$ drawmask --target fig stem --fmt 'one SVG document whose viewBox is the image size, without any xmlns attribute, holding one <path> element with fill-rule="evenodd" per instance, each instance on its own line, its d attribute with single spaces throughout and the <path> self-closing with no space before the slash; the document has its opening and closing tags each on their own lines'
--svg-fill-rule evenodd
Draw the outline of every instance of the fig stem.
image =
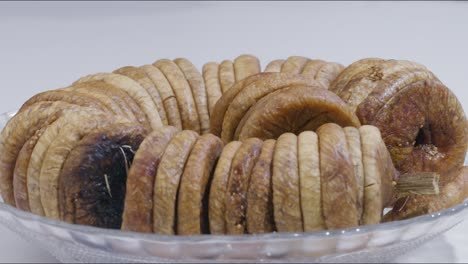
<svg viewBox="0 0 468 264">
<path fill-rule="evenodd" d="M 416 173 L 410 173 L 402 175 L 397 181 L 393 183 L 395 187 L 397 197 L 399 198 L 404 197 L 415 194 L 422 195 L 439 195 L 439 184 L 440 174 L 433 172 L 418 172 Z"/>
</svg>

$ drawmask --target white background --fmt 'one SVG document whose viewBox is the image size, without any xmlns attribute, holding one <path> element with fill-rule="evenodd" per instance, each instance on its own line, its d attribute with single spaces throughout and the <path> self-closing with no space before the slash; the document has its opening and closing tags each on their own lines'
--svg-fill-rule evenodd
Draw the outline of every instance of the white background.
<svg viewBox="0 0 468 264">
<path fill-rule="evenodd" d="M 258 56 L 264 66 L 271 60 L 296 55 L 300 55 L 348 64 L 363 57 L 377 57 L 414 60 L 427 66 L 459 97 L 464 109 L 468 109 L 467 75 L 468 61 L 468 2 L 286 2 L 177 2 L 173 3 L 155 2 L 82 2 L 16 3 L 0 2 L 0 112 L 19 108 L 24 101 L 37 92 L 63 87 L 86 74 L 117 69 L 122 66 L 147 64 L 161 58 L 185 57 L 192 60 L 200 69 L 204 62 L 231 59 L 245 52 Z M 418 250 L 401 257 L 398 261 L 468 262 L 467 244 L 468 222 L 456 228 Z M 55 261 L 52 257 L 35 245 L 26 243 L 0 226 L 0 261 L 7 262 Z"/>
</svg>

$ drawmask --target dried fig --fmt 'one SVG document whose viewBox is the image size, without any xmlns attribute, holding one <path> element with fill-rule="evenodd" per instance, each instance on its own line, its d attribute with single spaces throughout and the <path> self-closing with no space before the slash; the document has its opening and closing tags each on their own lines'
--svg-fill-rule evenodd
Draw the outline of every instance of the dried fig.
<svg viewBox="0 0 468 264">
<path fill-rule="evenodd" d="M 299 56 L 292 56 L 288 58 L 287 58 L 281 67 L 281 72 L 293 74 L 301 74 L 305 66 L 309 60 L 308 58 Z"/>
<path fill-rule="evenodd" d="M 152 65 L 145 65 L 140 67 L 147 75 L 151 80 L 160 94 L 166 113 L 169 125 L 177 128 L 182 130 L 182 123 L 177 101 L 173 90 L 169 82 L 161 71 L 156 67 Z"/>
<path fill-rule="evenodd" d="M 125 66 L 114 71 L 114 73 L 126 76 L 132 79 L 138 83 L 142 87 L 146 90 L 155 105 L 163 125 L 168 125 L 167 115 L 164 107 L 162 101 L 160 94 L 151 80 L 144 71 L 136 67 L 130 66 Z"/>
<path fill-rule="evenodd" d="M 280 89 L 298 85 L 315 86 L 316 82 L 300 75 L 290 75 L 286 73 L 265 73 L 269 75 L 267 78 L 262 78 L 246 86 L 240 90 L 230 103 L 224 115 L 222 126 L 221 137 L 224 142 L 228 142 L 233 140 L 235 131 L 242 118 L 249 109 L 259 100 L 266 95 Z"/>
<path fill-rule="evenodd" d="M 23 146 L 39 129 L 52 123 L 63 114 L 81 110 L 83 107 L 73 105 L 63 102 L 58 101 L 56 102 L 40 102 L 35 104 L 19 113 L 9 120 L 0 135 L 0 153 L 3 153 L 0 157 L 0 192 L 5 203 L 14 206 L 15 204 L 13 189 L 13 176 L 17 157 Z"/>
<path fill-rule="evenodd" d="M 179 68 L 172 60 L 163 59 L 155 62 L 153 65 L 159 68 L 163 73 L 171 85 L 177 100 L 181 117 L 183 129 L 189 129 L 194 131 L 198 133 L 200 132 L 200 122 L 192 92 L 190 86 L 185 77 L 183 73 Z"/>
<path fill-rule="evenodd" d="M 162 234 L 176 234 L 177 201 L 178 191 L 183 173 L 190 155 L 199 136 L 197 133 L 189 130 L 185 130 L 176 134 L 167 147 L 163 155 L 157 172 L 154 186 L 153 207 L 153 229 L 155 233 Z"/>
<path fill-rule="evenodd" d="M 343 70 L 345 67 L 342 65 L 338 63 L 332 62 L 327 62 L 321 67 L 319 69 L 314 78 L 325 88 L 328 89 L 330 85 Z"/>
<path fill-rule="evenodd" d="M 246 225 L 247 233 L 252 234 L 270 233 L 275 231 L 273 212 L 272 174 L 273 157 L 276 141 L 271 139 L 264 142 L 259 156 L 257 161 L 251 172 L 250 181 L 248 185 L 247 197 L 246 220 Z"/>
<path fill-rule="evenodd" d="M 200 128 L 201 134 L 205 134 L 209 132 L 209 117 L 207 99 L 207 94 L 204 83 L 203 78 L 201 74 L 191 62 L 183 58 L 179 58 L 174 60 L 174 61 L 178 66 L 184 74 L 190 86 L 193 93 L 194 100 L 196 105 L 198 114 L 200 121 Z"/>
<path fill-rule="evenodd" d="M 206 134 L 199 137 L 193 148 L 187 161 L 180 184 L 180 190 L 178 194 L 177 215 L 177 233 L 183 235 L 209 234 L 208 211 L 208 198 L 209 188 L 214 168 L 223 148 L 223 143 L 219 138 L 211 134 Z"/>
<path fill-rule="evenodd" d="M 102 127 L 91 132 L 80 140 L 67 157 L 60 172 L 58 185 L 59 189 L 60 213 L 61 219 L 72 223 L 107 228 L 120 229 L 126 189 L 126 182 L 128 170 L 132 163 L 135 151 L 143 140 L 146 134 L 146 128 L 136 124 L 116 124 Z"/>
<path fill-rule="evenodd" d="M 277 59 L 270 62 L 265 68 L 264 72 L 281 72 L 282 65 L 284 64 L 285 60 L 281 59 Z"/>
<path fill-rule="evenodd" d="M 248 186 L 253 168 L 258 159 L 263 142 L 259 139 L 255 138 L 251 138 L 244 141 L 242 145 L 237 152 L 232 162 L 231 167 L 226 196 L 226 208 L 225 216 L 226 230 L 227 234 L 242 234 L 246 233 L 246 218 L 247 196 Z"/>
<path fill-rule="evenodd" d="M 210 234 L 226 234 L 225 216 L 226 200 L 226 196 L 229 178 L 233 160 L 242 143 L 238 141 L 232 141 L 225 146 L 221 154 L 215 169 L 212 182 L 210 186 L 209 201 L 209 216 Z"/>
<path fill-rule="evenodd" d="M 208 106 L 210 117 L 214 114 L 213 109 L 216 103 L 222 94 L 221 86 L 218 75 L 219 65 L 215 62 L 210 62 L 205 64 L 204 65 L 202 71 L 203 77 L 205 84 L 207 92 L 207 96 Z"/>
<path fill-rule="evenodd" d="M 311 131 L 306 131 L 299 134 L 298 139 L 298 159 L 300 186 L 300 201 L 303 217 L 303 221 L 304 231 L 307 232 L 327 229 L 323 218 L 321 195 L 320 163 L 319 154 L 319 146 L 317 134 Z"/>
<path fill-rule="evenodd" d="M 359 219 L 357 204 L 358 195 L 357 194 L 357 184 L 352 161 L 348 148 L 344 131 L 340 126 L 332 123 L 328 123 L 317 129 L 317 133 L 319 140 L 319 152 L 321 180 L 322 204 L 324 218 L 327 229 L 337 229 L 350 228 L 359 225 Z"/>
<path fill-rule="evenodd" d="M 302 70 L 301 74 L 307 76 L 309 76 L 314 79 L 319 71 L 327 62 L 326 62 L 322 60 L 312 59 L 308 61 Z"/>
<path fill-rule="evenodd" d="M 242 140 L 251 137 L 257 137 L 263 139 L 276 138 L 286 132 L 298 134 L 303 131 L 309 130 L 314 131 L 320 126 L 329 122 L 333 122 L 343 126 L 360 126 L 359 120 L 341 99 L 334 94 L 322 88 L 319 84 L 315 83 L 315 85 L 305 86 L 298 85 L 280 89 L 265 96 L 255 103 L 245 115 L 240 122 L 234 135 L 234 139 Z"/>
<path fill-rule="evenodd" d="M 162 126 L 161 118 L 158 113 L 155 109 L 157 109 L 155 104 L 151 99 L 147 91 L 131 78 L 119 74 L 109 73 L 99 73 L 90 75 L 81 78 L 72 85 L 74 85 L 91 81 L 102 81 L 106 83 L 114 86 L 124 91 L 136 101 L 145 114 L 151 126 L 151 128 L 156 129 Z"/>
<path fill-rule="evenodd" d="M 153 233 L 153 192 L 156 175 L 159 166 L 164 152 L 171 139 L 174 137 L 178 130 L 177 128 L 170 126 L 165 126 L 150 133 L 143 141 L 136 152 L 134 156 L 133 162 L 128 173 L 126 184 L 126 193 L 122 219 L 122 225 L 121 229 L 129 231 L 140 232 Z"/>
<path fill-rule="evenodd" d="M 395 177 L 396 173 L 389 154 L 381 137 L 379 130 L 375 126 L 363 125 L 359 130 L 361 137 L 362 158 L 364 167 L 364 204 L 362 219 L 362 224 L 364 225 L 377 224 L 381 222 L 383 211 L 385 207 L 391 204 L 393 196 L 393 188 L 392 183 Z"/>
<path fill-rule="evenodd" d="M 109 124 L 128 123 L 128 120 L 119 117 L 102 115 L 82 118 L 78 118 L 77 122 L 70 123 L 61 129 L 59 134 L 51 143 L 44 157 L 40 172 L 39 183 L 40 199 L 44 210 L 45 216 L 55 219 L 60 219 L 58 197 L 59 179 L 59 175 L 63 167 L 63 165 L 69 154 L 82 138 L 93 130 L 101 128 Z"/>
<path fill-rule="evenodd" d="M 234 84 L 236 82 L 236 78 L 234 65 L 232 61 L 228 60 L 223 60 L 219 65 L 219 69 L 218 76 L 222 94 L 226 93 Z"/>
<path fill-rule="evenodd" d="M 273 200 L 275 224 L 278 232 L 303 232 L 303 220 L 300 201 L 300 182 L 298 164 L 297 148 L 298 148 L 297 136 L 291 133 L 284 133 L 277 140 L 274 152 L 272 181 L 273 185 Z"/>
<path fill-rule="evenodd" d="M 234 65 L 235 81 L 237 82 L 250 76 L 261 72 L 261 67 L 258 58 L 252 55 L 239 55 L 234 61 Z"/>
</svg>

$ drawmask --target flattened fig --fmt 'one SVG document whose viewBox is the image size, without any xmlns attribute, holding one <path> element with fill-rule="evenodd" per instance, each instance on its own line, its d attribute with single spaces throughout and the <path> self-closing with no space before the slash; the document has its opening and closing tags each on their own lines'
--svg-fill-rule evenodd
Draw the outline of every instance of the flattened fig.
<svg viewBox="0 0 468 264">
<path fill-rule="evenodd" d="M 177 206 L 177 200 L 180 183 L 185 168 L 190 155 L 199 136 L 197 133 L 189 130 L 185 130 L 176 134 L 167 147 L 163 155 L 157 171 L 155 184 L 154 185 L 153 208 L 153 220 L 154 218 L 153 228 L 154 232 L 160 234 L 176 234 Z"/>
<path fill-rule="evenodd" d="M 323 218 L 321 192 L 320 166 L 318 137 L 316 133 L 311 131 L 305 131 L 298 135 L 298 160 L 300 184 L 300 201 L 303 217 L 304 232 L 308 232 L 327 229 Z"/>
<path fill-rule="evenodd" d="M 180 184 L 180 190 L 178 195 L 177 214 L 177 233 L 183 235 L 209 234 L 208 211 L 208 200 L 209 188 L 215 166 L 223 148 L 223 143 L 219 138 L 211 134 L 206 134 L 199 137 L 192 150 L 186 164 Z"/>
<path fill-rule="evenodd" d="M 246 233 L 246 218 L 247 194 L 251 173 L 258 159 L 263 143 L 260 139 L 255 138 L 251 138 L 244 141 L 242 145 L 237 152 L 232 162 L 231 167 L 226 196 L 226 209 L 225 216 L 226 230 L 227 234 L 242 234 Z"/>
<path fill-rule="evenodd" d="M 218 74 L 219 69 L 219 65 L 215 62 L 210 62 L 203 65 L 202 73 L 206 88 L 207 92 L 207 98 L 210 117 L 214 114 L 213 109 L 216 103 L 222 95 L 221 85 Z"/>
<path fill-rule="evenodd" d="M 172 87 L 177 100 L 181 117 L 183 129 L 187 129 L 192 130 L 198 133 L 200 132 L 200 123 L 198 113 L 190 86 L 185 77 L 183 73 L 179 68 L 173 61 L 166 59 L 161 59 L 152 64 L 159 68 L 168 80 Z"/>
<path fill-rule="evenodd" d="M 166 126 L 150 133 L 142 142 L 135 154 L 132 165 L 128 173 L 126 184 L 126 193 L 122 219 L 122 230 L 138 232 L 153 233 L 153 190 L 157 171 L 161 161 L 164 152 L 170 141 L 178 131 L 176 127 Z"/>
<path fill-rule="evenodd" d="M 146 135 L 146 129 L 140 125 L 130 124 L 111 124 L 111 125 L 94 130 L 81 139 L 79 143 L 74 147 L 66 159 L 59 176 L 60 211 L 61 219 L 72 223 L 107 228 L 119 229 L 121 226 L 125 195 L 128 170 L 132 163 L 135 152 Z"/>
<path fill-rule="evenodd" d="M 160 94 L 151 80 L 144 71 L 136 67 L 130 66 L 125 66 L 114 71 L 114 73 L 123 75 L 128 77 L 132 79 L 138 83 L 142 87 L 146 90 L 155 105 L 163 125 L 168 125 L 167 115 L 164 107 L 162 101 Z"/>
<path fill-rule="evenodd" d="M 309 76 L 314 79 L 322 66 L 326 64 L 327 62 L 320 60 L 314 59 L 316 60 L 309 60 L 304 67 L 301 73 L 302 75 Z"/>
<path fill-rule="evenodd" d="M 315 80 L 317 80 L 324 88 L 329 89 L 330 84 L 332 83 L 345 67 L 342 65 L 338 63 L 332 62 L 327 62 L 319 69 L 315 76 Z"/>
<path fill-rule="evenodd" d="M 300 74 L 309 60 L 308 58 L 299 56 L 292 56 L 288 58 L 287 58 L 285 62 L 282 64 L 281 68 L 281 72 L 293 74 Z"/>
<path fill-rule="evenodd" d="M 233 160 L 242 143 L 238 141 L 232 141 L 225 146 L 217 163 L 210 187 L 209 200 L 209 216 L 210 234 L 226 234 L 225 215 L 226 199 L 229 177 Z"/>
<path fill-rule="evenodd" d="M 222 126 L 221 137 L 224 142 L 228 142 L 233 140 L 236 129 L 243 117 L 252 106 L 259 100 L 266 95 L 283 88 L 300 85 L 311 86 L 315 86 L 317 82 L 301 75 L 292 75 L 285 73 L 269 73 L 268 77 L 260 79 L 246 86 L 238 92 L 230 103 L 223 117 Z"/>
<path fill-rule="evenodd" d="M 358 129 L 361 136 L 362 158 L 364 167 L 364 202 L 363 213 L 361 222 L 363 225 L 376 224 L 380 223 L 382 219 L 383 209 L 391 203 L 393 195 L 393 188 L 392 181 L 394 180 L 396 173 L 389 154 L 381 137 L 380 132 L 377 127 L 365 125 Z"/>
<path fill-rule="evenodd" d="M 3 153 L 0 157 L 0 192 L 5 203 L 13 206 L 15 205 L 13 189 L 13 178 L 16 161 L 18 155 L 26 141 L 34 135 L 41 128 L 50 124 L 62 115 L 83 109 L 83 107 L 57 101 L 59 102 L 39 102 L 26 109 L 9 120 L 0 135 L 0 153 Z"/>
<path fill-rule="evenodd" d="M 312 86 L 294 86 L 278 90 L 265 96 L 254 105 L 250 109 L 244 116 L 237 128 L 234 138 L 241 140 L 251 137 L 257 137 L 263 139 L 277 138 L 282 134 L 288 132 L 298 134 L 304 131 L 314 131 L 320 126 L 326 123 L 332 122 L 344 126 L 352 126 L 359 127 L 360 125 L 358 118 L 341 99 L 334 94 L 324 89 L 317 83 Z"/>
<path fill-rule="evenodd" d="M 341 229 L 354 227 L 359 225 L 359 218 L 357 204 L 357 184 L 352 161 L 348 148 L 344 131 L 340 126 L 332 123 L 328 123 L 320 127 L 317 131 L 319 142 L 319 152 L 321 180 L 322 203 L 324 219 L 327 229 Z"/>
<path fill-rule="evenodd" d="M 282 65 L 284 64 L 285 60 L 281 59 L 277 59 L 270 62 L 265 68 L 264 72 L 281 72 Z"/>
<path fill-rule="evenodd" d="M 237 57 L 234 61 L 235 82 L 237 82 L 250 76 L 256 74 L 260 73 L 261 71 L 260 60 L 259 62 L 258 58 L 252 55 L 245 54 Z"/>
<path fill-rule="evenodd" d="M 273 157 L 276 141 L 274 140 L 266 140 L 263 144 L 259 157 L 252 170 L 248 186 L 246 216 L 246 225 L 247 233 L 252 234 L 270 233 L 275 231 L 273 211 L 272 175 Z"/>
<path fill-rule="evenodd" d="M 222 93 L 223 94 L 227 92 L 236 82 L 236 78 L 234 65 L 232 61 L 228 60 L 223 60 L 219 65 L 219 69 L 218 76 Z"/>
<path fill-rule="evenodd" d="M 285 133 L 279 137 L 276 143 L 273 160 L 273 172 L 272 176 L 273 190 L 273 200 L 275 224 L 278 232 L 303 232 L 303 218 L 301 209 L 300 182 L 297 153 L 297 136 L 291 133 Z"/>
</svg>

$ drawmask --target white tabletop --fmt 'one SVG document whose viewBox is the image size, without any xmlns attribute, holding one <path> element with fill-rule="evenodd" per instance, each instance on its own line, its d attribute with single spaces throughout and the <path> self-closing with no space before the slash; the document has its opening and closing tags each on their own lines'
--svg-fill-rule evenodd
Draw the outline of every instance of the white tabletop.
<svg viewBox="0 0 468 264">
<path fill-rule="evenodd" d="M 0 112 L 16 109 L 31 96 L 38 92 L 66 86 L 83 75 L 104 71 L 111 71 L 125 65 L 139 65 L 151 63 L 160 58 L 186 57 L 200 67 L 206 62 L 234 58 L 243 53 L 250 53 L 260 57 L 263 66 L 271 60 L 296 55 L 339 62 L 347 64 L 364 57 L 376 57 L 406 59 L 417 61 L 427 66 L 459 97 L 464 109 L 468 109 L 467 69 L 468 65 L 468 2 L 288 2 L 177 2 L 173 3 L 155 2 L 74 2 L 20 3 L 0 2 Z M 465 222 L 419 249 L 399 258 L 399 262 L 468 262 L 468 253 L 466 249 L 468 226 Z M 55 261 L 49 254 L 41 250 L 39 245 L 32 245 L 0 226 L 0 262 L 51 262 Z"/>
</svg>

